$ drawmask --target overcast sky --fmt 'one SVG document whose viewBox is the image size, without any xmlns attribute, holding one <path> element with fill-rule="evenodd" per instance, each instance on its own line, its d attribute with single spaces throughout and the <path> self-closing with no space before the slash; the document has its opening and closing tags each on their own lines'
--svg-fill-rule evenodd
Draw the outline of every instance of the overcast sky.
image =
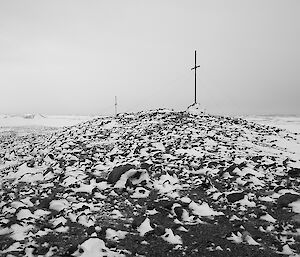
<svg viewBox="0 0 300 257">
<path fill-rule="evenodd" d="M 89 114 L 114 114 L 114 95 L 118 97 L 118 107 L 121 112 L 145 110 L 164 107 L 182 110 L 194 102 L 194 74 L 191 70 L 194 64 L 194 50 L 197 50 L 197 61 L 201 66 L 197 74 L 198 100 L 209 112 L 227 114 L 300 114 L 300 0 L 256 0 L 182 1 L 168 0 L 150 1 L 138 0 L 80 1 L 0 0 L 0 113 Z"/>
</svg>

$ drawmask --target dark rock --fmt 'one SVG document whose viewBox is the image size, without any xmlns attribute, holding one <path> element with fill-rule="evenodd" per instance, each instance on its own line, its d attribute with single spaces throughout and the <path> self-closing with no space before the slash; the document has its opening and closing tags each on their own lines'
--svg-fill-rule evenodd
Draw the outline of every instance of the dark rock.
<svg viewBox="0 0 300 257">
<path fill-rule="evenodd" d="M 154 203 L 150 201 L 146 203 L 148 204 L 146 206 L 147 210 L 153 210 L 155 207 Z"/>
<path fill-rule="evenodd" d="M 164 209 L 171 210 L 174 203 L 173 201 L 166 200 L 162 200 L 158 202 L 159 206 L 160 207 Z"/>
<path fill-rule="evenodd" d="M 300 177 L 300 168 L 292 168 L 292 169 L 288 171 L 288 175 L 293 178 Z"/>
<path fill-rule="evenodd" d="M 293 216 L 292 219 L 295 223 L 300 224 L 300 214 L 297 214 Z"/>
<path fill-rule="evenodd" d="M 241 200 L 244 198 L 244 194 L 243 192 L 240 192 L 236 193 L 232 193 L 228 195 L 227 194 L 227 199 L 228 201 L 233 203 L 234 202 Z"/>
<path fill-rule="evenodd" d="M 119 196 L 123 195 L 124 195 L 124 194 L 127 190 L 124 188 L 115 188 L 114 190 L 116 194 L 121 195 Z"/>
<path fill-rule="evenodd" d="M 96 177 L 96 183 L 98 183 L 106 181 L 106 179 L 101 177 Z"/>
<path fill-rule="evenodd" d="M 51 154 L 48 154 L 48 157 L 53 160 L 54 160 L 54 158 L 53 154 L 49 153 Z"/>
<path fill-rule="evenodd" d="M 161 236 L 165 234 L 165 228 L 163 226 L 159 225 L 154 228 L 154 232 L 157 236 Z"/>
<path fill-rule="evenodd" d="M 52 172 L 53 172 L 53 168 L 52 167 L 48 167 L 44 172 L 43 176 L 44 174 L 44 176 L 49 173 Z"/>
<path fill-rule="evenodd" d="M 214 168 L 218 166 L 219 164 L 219 163 L 215 161 L 212 161 L 208 163 L 208 168 Z"/>
<path fill-rule="evenodd" d="M 59 168 L 64 169 L 65 169 L 66 165 L 66 160 L 62 159 L 60 160 L 59 161 Z"/>
<path fill-rule="evenodd" d="M 125 184 L 125 187 L 128 188 L 133 188 L 134 186 L 132 182 L 130 182 L 132 181 L 128 179 Z"/>
<path fill-rule="evenodd" d="M 117 246 L 117 242 L 109 240 L 106 242 L 106 246 L 109 248 L 116 248 Z"/>
<path fill-rule="evenodd" d="M 257 162 L 261 160 L 263 156 L 253 156 L 252 158 L 251 156 L 251 160 L 256 163 Z"/>
<path fill-rule="evenodd" d="M 205 190 L 210 188 L 212 186 L 209 180 L 206 179 L 206 180 L 202 182 L 201 187 L 201 188 L 205 189 Z"/>
<path fill-rule="evenodd" d="M 97 231 L 96 233 L 98 238 L 102 239 L 102 240 L 106 241 L 106 231 L 108 227 L 104 226 L 103 226 L 100 231 Z"/>
<path fill-rule="evenodd" d="M 32 158 L 32 160 L 29 160 L 27 163 L 27 167 L 33 168 L 35 164 L 35 162 Z"/>
<path fill-rule="evenodd" d="M 141 169 L 146 169 L 148 171 L 151 165 L 152 164 L 149 164 L 145 162 L 143 163 L 141 163 Z"/>
<path fill-rule="evenodd" d="M 130 164 L 125 164 L 127 165 L 118 166 L 113 169 L 110 173 L 108 177 L 107 182 L 111 184 L 115 184 L 120 178 L 122 175 L 131 169 L 133 169 L 136 167 Z"/>
<path fill-rule="evenodd" d="M 279 186 L 275 188 L 274 191 L 276 193 L 277 193 L 281 190 L 287 188 L 283 186 Z"/>
<path fill-rule="evenodd" d="M 222 169 L 219 173 L 220 176 L 222 176 L 227 172 L 231 175 L 236 175 L 234 174 L 233 174 L 233 170 L 238 167 L 236 164 L 232 164 L 232 165 L 223 170 Z"/>
<path fill-rule="evenodd" d="M 247 167 L 247 162 L 243 162 L 237 165 L 237 167 L 241 170 L 246 167 Z"/>
<path fill-rule="evenodd" d="M 282 162 L 284 167 L 287 167 L 288 161 L 289 163 L 289 158 L 287 158 Z"/>
<path fill-rule="evenodd" d="M 278 207 L 288 207 L 288 203 L 289 204 L 300 199 L 300 195 L 293 194 L 289 193 L 287 193 L 283 195 L 278 198 L 277 203 Z"/>
<path fill-rule="evenodd" d="M 39 208 L 44 209 L 49 209 L 50 203 L 52 200 L 51 198 L 42 198 L 44 199 L 40 199 L 40 201 Z"/>
<path fill-rule="evenodd" d="M 135 217 L 132 223 L 132 228 L 135 229 L 138 227 L 145 221 L 146 217 L 142 216 L 137 216 L 139 217 Z"/>
<path fill-rule="evenodd" d="M 64 254 L 63 256 L 70 257 L 68 256 L 73 256 L 73 252 L 74 254 L 78 249 L 78 245 L 71 245 Z"/>
<path fill-rule="evenodd" d="M 178 219 L 181 220 L 182 219 L 183 209 L 181 206 L 178 206 L 174 208 L 174 211 Z"/>
<path fill-rule="evenodd" d="M 42 247 L 44 246 L 40 247 L 37 248 L 33 246 L 30 247 L 34 248 L 34 251 L 31 253 L 35 255 L 40 255 L 44 256 L 48 253 L 49 249 L 48 247 Z"/>
<path fill-rule="evenodd" d="M 75 164 L 77 162 L 74 160 L 69 160 L 68 165 L 69 166 L 71 166 Z"/>
</svg>

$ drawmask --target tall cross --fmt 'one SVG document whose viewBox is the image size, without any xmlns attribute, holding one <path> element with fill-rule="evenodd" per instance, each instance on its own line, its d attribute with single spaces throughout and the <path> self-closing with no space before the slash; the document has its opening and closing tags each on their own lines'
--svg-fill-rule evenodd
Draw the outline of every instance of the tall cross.
<svg viewBox="0 0 300 257">
<path fill-rule="evenodd" d="M 195 70 L 195 97 L 194 95 L 195 98 L 194 103 L 197 103 L 196 86 L 196 72 L 197 68 L 201 67 L 199 66 L 201 65 L 197 66 L 196 61 L 196 49 L 195 51 L 195 66 L 190 70 Z"/>
</svg>

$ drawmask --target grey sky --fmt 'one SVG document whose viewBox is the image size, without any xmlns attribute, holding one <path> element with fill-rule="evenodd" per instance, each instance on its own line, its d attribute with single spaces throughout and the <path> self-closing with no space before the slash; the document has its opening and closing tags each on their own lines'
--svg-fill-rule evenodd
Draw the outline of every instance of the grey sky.
<svg viewBox="0 0 300 257">
<path fill-rule="evenodd" d="M 197 58 L 200 66 L 198 77 L 198 101 L 209 111 L 218 113 L 239 114 L 265 114 L 269 113 L 300 114 L 300 0 L 274 0 L 174 1 L 146 1 L 142 0 L 130 1 L 123 0 L 115 1 L 80 1 L 72 0 L 30 1 L 0 0 L 0 113 L 94 114 L 113 114 L 114 96 L 118 96 L 120 112 L 166 107 L 181 110 L 193 102 L 193 90 L 194 76 L 191 70 L 194 60 L 194 50 L 197 50 Z"/>
</svg>

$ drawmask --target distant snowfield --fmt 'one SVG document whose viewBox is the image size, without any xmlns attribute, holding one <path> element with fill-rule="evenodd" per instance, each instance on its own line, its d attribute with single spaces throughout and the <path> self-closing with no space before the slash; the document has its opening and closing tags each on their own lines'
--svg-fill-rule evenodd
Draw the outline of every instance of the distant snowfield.
<svg viewBox="0 0 300 257">
<path fill-rule="evenodd" d="M 285 129 L 291 132 L 298 133 L 300 133 L 300 117 L 294 116 L 245 116 L 244 119 L 260 124 L 277 127 L 283 129 Z"/>
<path fill-rule="evenodd" d="M 96 116 L 88 116 L 66 115 L 42 115 L 38 114 L 33 116 L 31 115 L 25 115 L 21 116 L 0 114 L 0 132 L 7 131 L 7 130 L 16 129 L 24 127 L 34 128 L 35 127 L 43 127 L 60 128 L 66 126 L 71 126 L 96 118 Z M 242 118 L 255 123 L 277 127 L 283 129 L 293 132 L 300 133 L 300 117 L 294 116 L 243 116 Z"/>
<path fill-rule="evenodd" d="M 71 115 L 67 116 L 59 115 L 25 115 L 21 116 L 0 114 L 0 131 L 4 131 L 9 128 L 28 127 L 51 127 L 58 128 L 66 126 L 70 126 L 78 124 L 95 118 L 95 116 L 81 116 Z"/>
</svg>

